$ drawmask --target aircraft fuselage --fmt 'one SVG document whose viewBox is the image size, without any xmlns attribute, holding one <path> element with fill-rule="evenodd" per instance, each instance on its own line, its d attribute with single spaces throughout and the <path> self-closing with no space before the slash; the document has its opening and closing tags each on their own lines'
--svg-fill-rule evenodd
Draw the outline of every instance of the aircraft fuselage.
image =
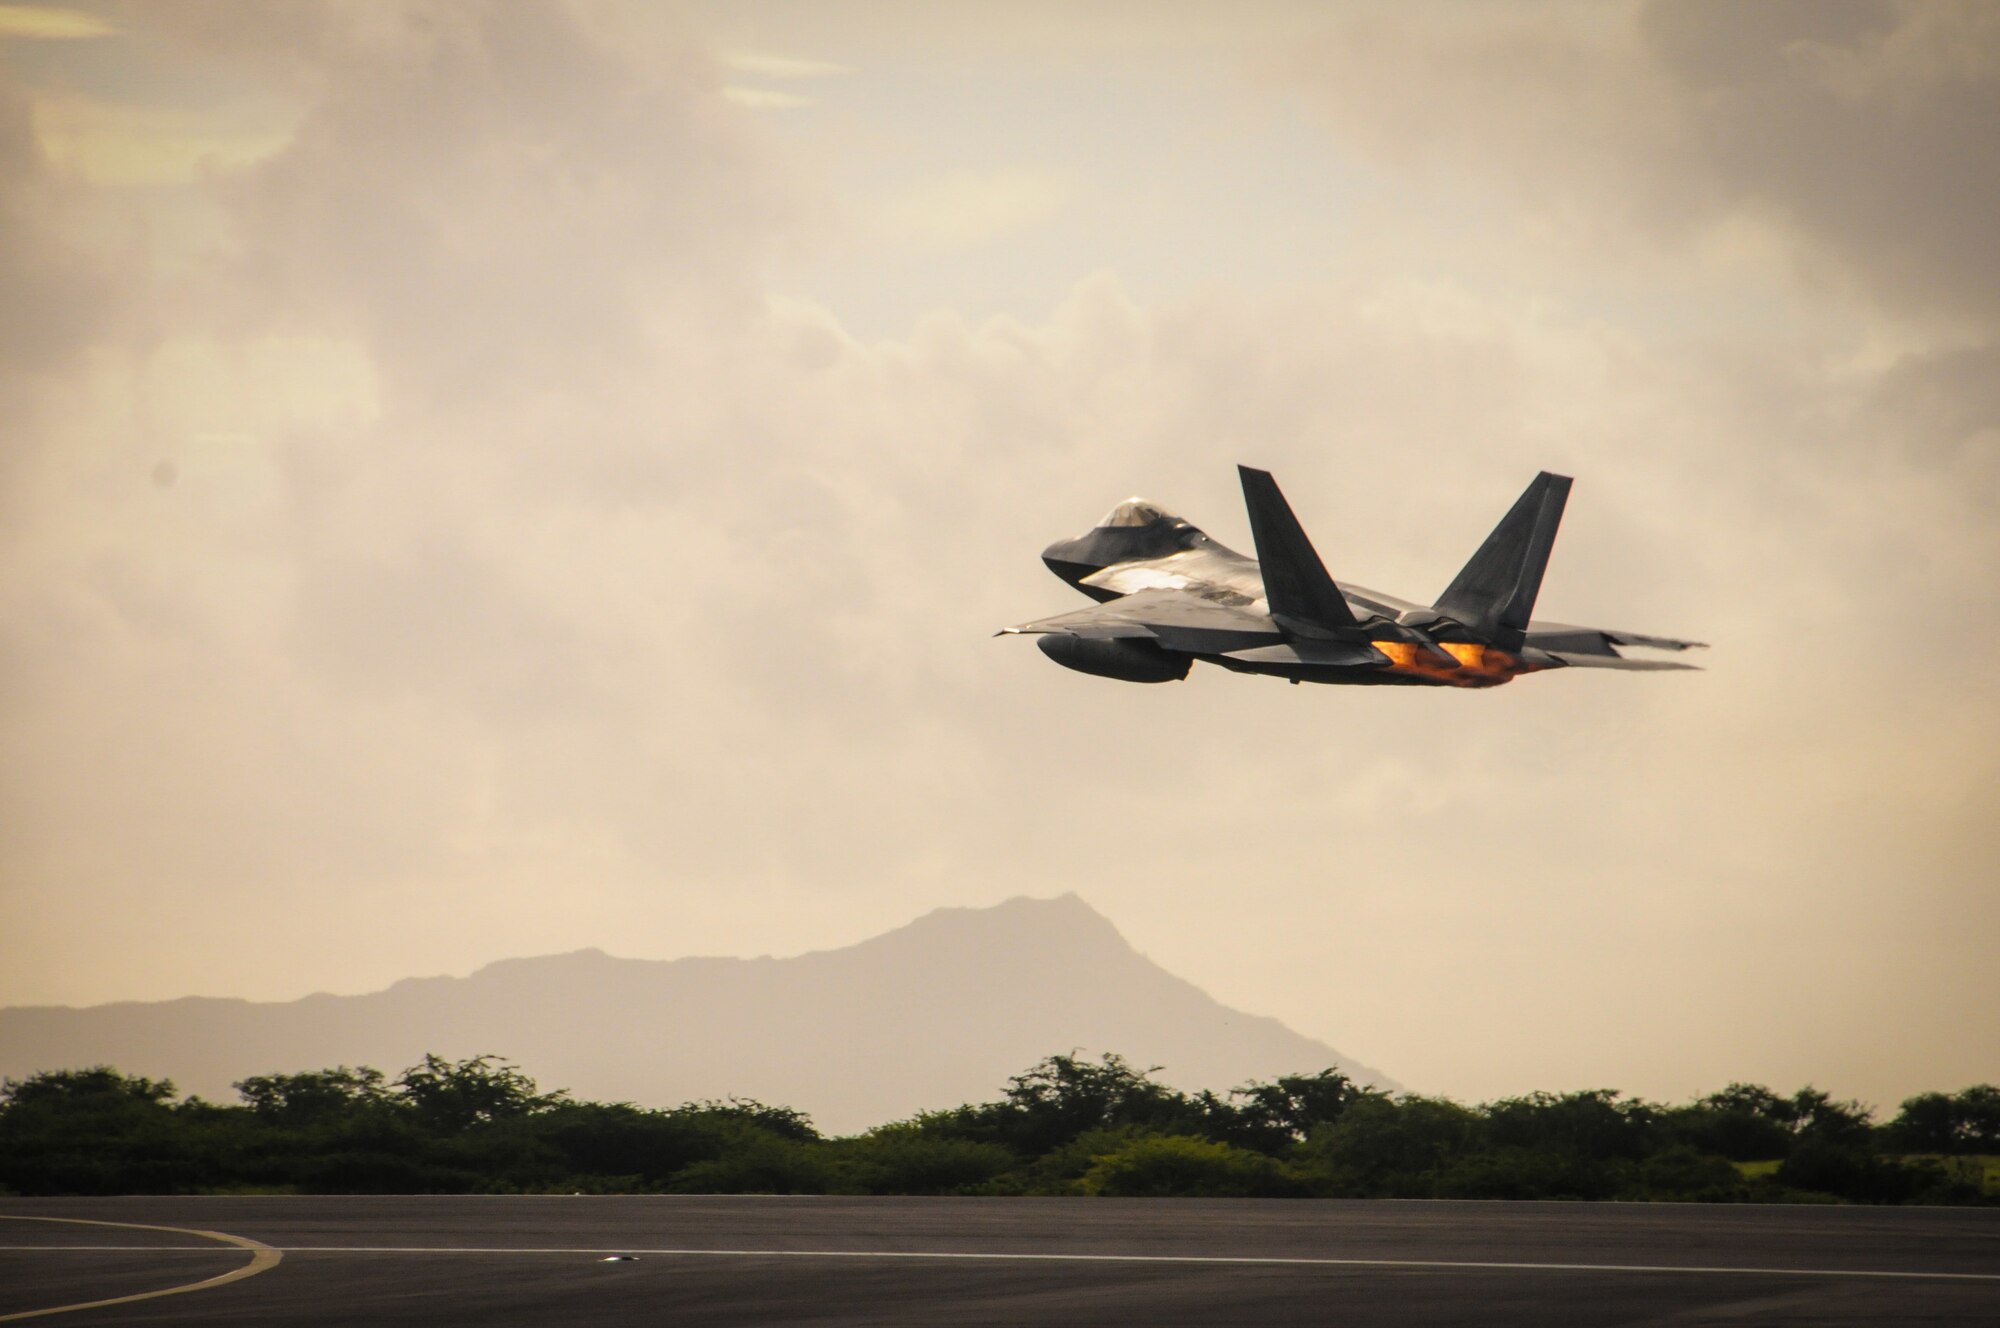
<svg viewBox="0 0 2000 1328">
<path fill-rule="evenodd" d="M 1529 619 L 1571 482 L 1546 472 L 1536 478 L 1435 604 L 1424 604 L 1333 581 L 1270 475 L 1242 466 L 1244 492 L 1261 561 L 1229 549 L 1183 519 L 1136 498 L 1119 505 L 1084 535 L 1050 544 L 1041 556 L 1053 574 L 1098 603 L 1093 607 L 1005 629 L 1003 633 L 1038 634 L 1043 652 L 1067 668 L 1126 681 L 1158 682 L 1182 679 L 1193 661 L 1300 682 L 1491 688 L 1527 673 L 1569 666 L 1635 669 L 1686 669 L 1689 665 L 1625 658 L 1614 647 L 1627 644 L 1677 651 L 1701 644 Z"/>
</svg>

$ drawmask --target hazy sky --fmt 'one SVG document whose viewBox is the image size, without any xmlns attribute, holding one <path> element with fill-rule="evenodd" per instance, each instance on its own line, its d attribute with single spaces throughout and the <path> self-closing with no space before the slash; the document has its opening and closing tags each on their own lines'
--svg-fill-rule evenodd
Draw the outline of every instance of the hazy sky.
<svg viewBox="0 0 2000 1328">
<path fill-rule="evenodd" d="M 1598 1085 L 1675 1098 L 1744 1078 L 1876 1101 L 2000 1076 L 2000 257 L 2000 7 L 1980 3 L 687 5 L 189 3 L 0 9 L 0 1004 L 363 990 L 507 956 L 598 946 L 626 956 L 786 953 L 853 942 L 933 908 L 1076 890 L 1168 969 L 1428 1090 L 1468 1097 Z M 1066 672 L 995 628 L 1082 604 L 1035 556 L 1136 491 L 1247 550 L 1234 463 L 1274 470 L 1336 576 L 1411 598 L 1434 596 L 1538 467 L 1578 477 L 1539 608 L 1546 617 L 1711 640 L 1702 675 L 1542 674 L 1492 692 L 1297 687 L 1200 668 L 1182 685 L 1137 688 Z"/>
</svg>

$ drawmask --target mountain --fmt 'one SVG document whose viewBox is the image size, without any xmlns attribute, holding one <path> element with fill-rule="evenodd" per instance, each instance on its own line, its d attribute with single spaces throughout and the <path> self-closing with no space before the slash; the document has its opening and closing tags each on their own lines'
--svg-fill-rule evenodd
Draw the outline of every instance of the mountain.
<svg viewBox="0 0 2000 1328">
<path fill-rule="evenodd" d="M 669 961 L 614 958 L 596 949 L 492 963 L 469 976 L 408 979 L 364 996 L 318 994 L 282 1004 L 196 997 L 160 1002 L 0 1009 L 0 1076 L 105 1063 L 217 1101 L 236 1101 L 231 1082 L 255 1074 L 368 1064 L 395 1074 L 430 1051 L 455 1059 L 492 1051 L 509 1058 L 546 1088 L 566 1087 L 578 1098 L 666 1106 L 693 1099 L 736 1095 L 802 1109 L 829 1133 L 851 1132 L 927 1110 L 996 1098 L 1009 1078 L 1052 1052 L 1114 1051 L 1178 1088 L 1224 1090 L 1247 1080 L 1338 1066 L 1359 1081 L 1394 1088 L 1386 1077 L 1268 1018 L 1229 1009 L 1133 950 L 1110 922 L 1073 893 L 1052 899 L 1016 898 L 985 909 L 947 908 L 854 946 L 781 959 L 689 958 Z"/>
</svg>

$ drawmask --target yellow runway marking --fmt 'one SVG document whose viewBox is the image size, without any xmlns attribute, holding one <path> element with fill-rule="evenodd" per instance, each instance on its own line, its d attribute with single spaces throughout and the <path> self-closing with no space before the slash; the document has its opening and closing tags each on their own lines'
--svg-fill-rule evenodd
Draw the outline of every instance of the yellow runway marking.
<svg viewBox="0 0 2000 1328">
<path fill-rule="evenodd" d="M 208 1289 L 253 1276 L 276 1266 L 283 1257 L 279 1250 L 252 1239 L 214 1231 L 154 1225 L 52 1217 L 0 1215 L 0 1220 L 35 1221 L 167 1232 L 210 1240 L 245 1250 L 252 1255 L 249 1263 L 228 1272 L 195 1282 L 135 1294 L 5 1314 L 0 1314 L 0 1322 L 8 1322 L 139 1301 Z"/>
</svg>

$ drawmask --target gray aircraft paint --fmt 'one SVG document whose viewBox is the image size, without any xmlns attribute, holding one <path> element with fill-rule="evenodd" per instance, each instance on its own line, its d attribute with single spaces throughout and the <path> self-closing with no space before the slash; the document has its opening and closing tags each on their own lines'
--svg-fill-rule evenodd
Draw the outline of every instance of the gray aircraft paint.
<svg viewBox="0 0 2000 1328">
<path fill-rule="evenodd" d="M 1700 647 L 1701 642 L 1535 620 L 1531 616 L 1572 483 L 1569 477 L 1540 472 L 1434 604 L 1421 604 L 1333 580 L 1271 475 L 1238 466 L 1259 559 L 1231 551 L 1191 524 L 1139 498 L 1127 499 L 1087 533 L 1049 545 L 1041 557 L 1053 573 L 1097 602 L 1089 607 L 1003 629 L 1001 634 L 1037 634 L 1042 652 L 1067 668 L 1126 681 L 1150 683 L 1182 679 L 1196 659 L 1235 671 L 1335 684 L 1492 687 L 1525 673 L 1575 666 L 1643 671 L 1688 670 L 1696 666 L 1667 660 L 1626 658 L 1617 646 L 1677 651 Z"/>
</svg>

